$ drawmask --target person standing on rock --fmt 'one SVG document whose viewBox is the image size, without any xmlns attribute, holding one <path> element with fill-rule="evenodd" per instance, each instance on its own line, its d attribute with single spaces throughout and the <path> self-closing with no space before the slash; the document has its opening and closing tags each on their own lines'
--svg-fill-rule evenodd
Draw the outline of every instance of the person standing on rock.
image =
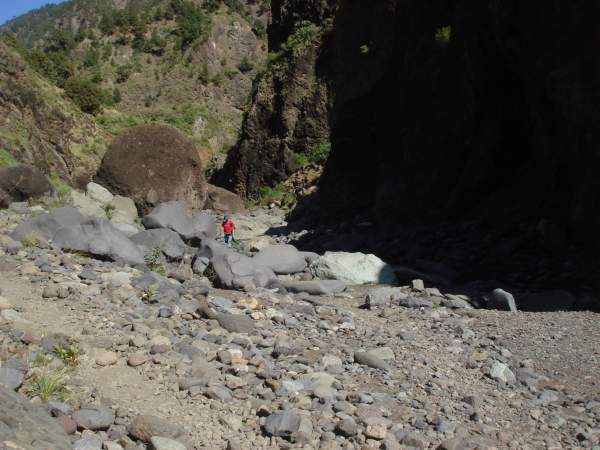
<svg viewBox="0 0 600 450">
<path fill-rule="evenodd" d="M 231 242 L 235 240 L 234 233 L 235 229 L 235 225 L 233 221 L 231 220 L 229 216 L 225 216 L 222 225 L 225 241 L 228 247 L 231 247 Z"/>
</svg>

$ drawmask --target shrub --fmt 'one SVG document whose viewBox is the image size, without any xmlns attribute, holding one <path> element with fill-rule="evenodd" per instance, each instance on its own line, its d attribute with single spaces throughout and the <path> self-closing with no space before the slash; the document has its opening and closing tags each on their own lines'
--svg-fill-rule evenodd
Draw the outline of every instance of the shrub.
<svg viewBox="0 0 600 450">
<path fill-rule="evenodd" d="M 331 151 L 331 143 L 328 141 L 323 141 L 310 149 L 308 154 L 308 158 L 313 164 L 323 165 L 327 160 Z"/>
<path fill-rule="evenodd" d="M 68 366 L 73 367 L 77 366 L 79 363 L 79 358 L 81 351 L 78 345 L 73 342 L 69 342 L 65 343 L 59 340 L 55 346 L 54 351 L 57 356 Z"/>
<path fill-rule="evenodd" d="M 283 207 L 292 207 L 296 203 L 297 199 L 293 192 L 288 191 L 284 183 L 281 182 L 272 187 L 270 186 L 265 186 L 260 189 L 260 199 L 259 203 L 263 205 L 268 205 L 272 203 L 280 204 Z"/>
<path fill-rule="evenodd" d="M 209 72 L 208 65 L 205 61 L 201 67 L 198 77 L 198 78 L 201 83 L 205 85 L 209 83 L 210 81 L 210 76 Z"/>
<path fill-rule="evenodd" d="M 118 87 L 115 87 L 113 91 L 113 102 L 116 104 L 120 103 L 122 99 L 121 93 Z"/>
<path fill-rule="evenodd" d="M 253 27 L 253 31 L 257 37 L 261 39 L 265 37 L 267 33 L 267 29 L 263 21 L 259 19 L 257 19 L 254 23 Z"/>
<path fill-rule="evenodd" d="M 67 95 L 73 102 L 79 106 L 81 110 L 87 113 L 95 115 L 101 112 L 103 103 L 105 98 L 104 92 L 95 84 L 89 80 L 77 77 L 71 77 L 65 84 L 65 91 Z"/>
<path fill-rule="evenodd" d="M 245 73 L 252 71 L 254 67 L 252 63 L 249 60 L 247 56 L 244 56 L 241 62 L 237 66 L 240 72 Z"/>
<path fill-rule="evenodd" d="M 159 274 L 166 277 L 166 268 L 162 262 L 162 252 L 159 247 L 155 247 L 151 252 L 146 255 L 145 260 L 146 264 L 150 270 Z"/>
<path fill-rule="evenodd" d="M 46 369 L 38 369 L 33 371 L 32 376 L 25 382 L 24 391 L 29 398 L 38 397 L 45 402 L 49 400 L 57 400 L 62 401 L 67 397 L 68 391 L 66 384 L 68 377 L 68 371 L 64 369 L 60 371 L 53 372 Z"/>
<path fill-rule="evenodd" d="M 56 174 L 51 174 L 48 178 L 50 184 L 59 200 L 62 201 L 71 190 L 71 187 L 66 183 Z"/>
<path fill-rule="evenodd" d="M 84 67 L 88 68 L 97 66 L 99 61 L 100 61 L 100 51 L 99 53 L 97 49 L 91 47 L 86 50 L 84 57 L 83 55 L 83 67 Z"/>
<path fill-rule="evenodd" d="M 123 83 L 128 80 L 131 75 L 133 72 L 133 66 L 130 64 L 127 64 L 123 65 L 117 66 L 116 71 L 116 82 L 119 83 Z"/>
<path fill-rule="evenodd" d="M 452 35 L 452 28 L 449 24 L 448 26 L 438 28 L 435 33 L 435 40 L 439 45 L 443 47 L 447 46 L 451 39 Z"/>
<path fill-rule="evenodd" d="M 180 49 L 185 50 L 197 39 L 206 37 L 210 26 L 210 21 L 203 11 L 192 2 L 185 0 L 172 0 L 171 5 L 177 16 L 177 28 L 176 32 L 179 38 L 179 45 Z"/>
<path fill-rule="evenodd" d="M 32 248 L 37 246 L 40 240 L 39 236 L 34 232 L 31 232 L 31 233 L 24 237 L 21 241 L 21 243 L 24 248 Z"/>
</svg>

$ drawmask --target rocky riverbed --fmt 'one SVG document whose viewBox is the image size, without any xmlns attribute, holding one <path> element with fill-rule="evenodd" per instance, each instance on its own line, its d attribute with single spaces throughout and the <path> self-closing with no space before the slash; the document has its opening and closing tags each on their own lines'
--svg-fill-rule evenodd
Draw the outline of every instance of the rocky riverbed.
<svg viewBox="0 0 600 450">
<path fill-rule="evenodd" d="M 250 279 L 240 275 L 230 256 L 213 253 L 205 276 L 192 272 L 187 243 L 180 258 L 160 260 L 162 276 L 141 265 L 119 263 L 81 251 L 63 252 L 42 239 L 20 243 L 8 237 L 18 225 L 43 212 L 41 208 L 20 204 L 0 214 L 0 448 L 101 450 L 140 449 L 383 449 L 600 448 L 600 331 L 597 314 L 582 312 L 529 313 L 473 309 L 468 299 L 457 292 L 445 292 L 418 280 L 395 289 L 348 283 L 324 296 L 287 288 L 315 277 L 307 266 L 294 275 L 276 274 L 277 283 L 262 283 L 254 270 Z M 263 233 L 284 223 L 278 213 L 261 210 L 237 218 L 243 249 L 257 251 L 275 242 Z M 221 289 L 218 256 L 237 282 L 237 289 Z"/>
</svg>

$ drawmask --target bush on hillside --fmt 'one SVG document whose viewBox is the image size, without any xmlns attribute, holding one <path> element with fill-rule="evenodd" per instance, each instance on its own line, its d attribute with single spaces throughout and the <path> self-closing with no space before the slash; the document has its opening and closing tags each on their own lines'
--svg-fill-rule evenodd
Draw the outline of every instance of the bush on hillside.
<svg viewBox="0 0 600 450">
<path fill-rule="evenodd" d="M 187 49 L 193 42 L 201 38 L 206 38 L 210 24 L 210 19 L 204 13 L 202 9 L 198 7 L 192 2 L 188 0 L 171 0 L 170 9 L 176 16 L 177 26 L 176 32 L 179 38 L 179 47 L 183 50 Z"/>
<path fill-rule="evenodd" d="M 73 102 L 79 106 L 81 110 L 87 113 L 97 115 L 101 110 L 105 99 L 105 95 L 101 88 L 99 87 L 90 80 L 77 77 L 72 77 L 66 81 L 64 89 L 66 94 Z"/>
</svg>

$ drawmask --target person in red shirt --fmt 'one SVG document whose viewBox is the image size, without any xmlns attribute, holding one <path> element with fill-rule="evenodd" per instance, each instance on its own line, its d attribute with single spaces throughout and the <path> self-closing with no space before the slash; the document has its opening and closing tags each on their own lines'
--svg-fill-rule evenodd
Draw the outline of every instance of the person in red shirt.
<svg viewBox="0 0 600 450">
<path fill-rule="evenodd" d="M 224 220 L 222 223 L 222 227 L 225 239 L 225 243 L 226 243 L 228 247 L 231 247 L 231 242 L 236 239 L 234 237 L 235 226 L 234 222 L 228 217 L 230 216 L 225 216 Z"/>
</svg>

